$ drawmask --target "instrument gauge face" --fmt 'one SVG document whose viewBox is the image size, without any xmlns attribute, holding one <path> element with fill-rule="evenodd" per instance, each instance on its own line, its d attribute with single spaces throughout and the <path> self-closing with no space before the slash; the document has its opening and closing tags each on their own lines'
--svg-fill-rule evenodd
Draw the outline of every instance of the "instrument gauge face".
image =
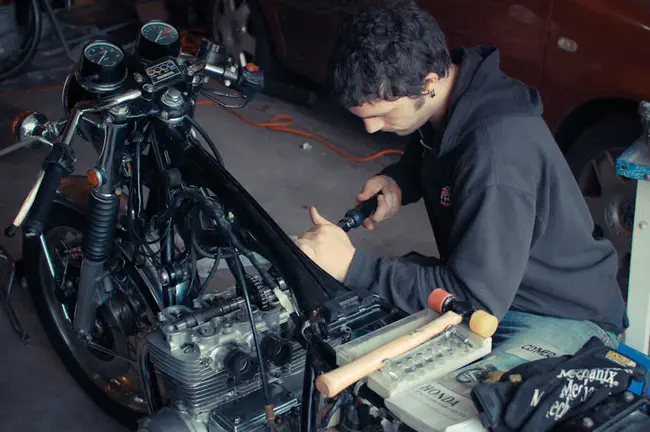
<svg viewBox="0 0 650 432">
<path fill-rule="evenodd" d="M 162 45 L 169 45 L 175 43 L 179 38 L 179 34 L 177 30 L 169 24 L 162 22 L 151 22 L 144 25 L 141 30 L 142 36 L 154 43 Z"/>
<path fill-rule="evenodd" d="M 127 72 L 125 55 L 121 48 L 109 42 L 102 40 L 90 41 L 83 49 L 75 76 L 84 89 L 97 93 L 108 92 L 118 89 L 126 77 Z"/>
<path fill-rule="evenodd" d="M 115 45 L 105 42 L 97 42 L 86 47 L 84 51 L 84 55 L 88 61 L 102 67 L 112 67 L 116 66 L 123 61 L 124 57 L 122 50 Z"/>
</svg>

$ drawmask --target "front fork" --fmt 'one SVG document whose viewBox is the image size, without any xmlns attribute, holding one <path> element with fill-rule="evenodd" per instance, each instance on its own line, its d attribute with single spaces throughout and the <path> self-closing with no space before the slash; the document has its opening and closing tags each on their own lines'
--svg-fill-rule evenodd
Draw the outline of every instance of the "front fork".
<svg viewBox="0 0 650 432">
<path fill-rule="evenodd" d="M 92 333 L 96 317 L 96 311 L 108 292 L 104 292 L 112 285 L 105 285 L 105 264 L 112 248 L 120 199 L 116 191 L 119 186 L 123 150 L 129 131 L 129 124 L 124 117 L 128 114 L 123 106 L 112 109 L 105 122 L 105 136 L 102 150 L 96 167 L 89 172 L 89 180 L 91 184 L 88 206 L 88 225 L 82 245 L 83 258 L 75 312 L 73 323 L 75 331 L 88 339 Z"/>
</svg>

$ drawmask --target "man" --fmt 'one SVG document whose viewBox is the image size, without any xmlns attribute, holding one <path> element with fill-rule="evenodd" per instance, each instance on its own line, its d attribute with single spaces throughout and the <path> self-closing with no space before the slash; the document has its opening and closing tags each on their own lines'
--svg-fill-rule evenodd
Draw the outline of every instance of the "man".
<svg viewBox="0 0 650 432">
<path fill-rule="evenodd" d="M 441 259 L 380 257 L 355 249 L 344 232 L 318 214 L 315 208 L 310 209 L 314 227 L 296 240 L 300 249 L 323 269 L 349 287 L 371 290 L 409 313 L 424 309 L 430 292 L 438 286 L 495 315 L 501 322 L 493 343 L 504 350 L 532 342 L 554 346 L 555 352 L 574 353 L 594 334 L 611 346 L 628 325 L 624 302 L 616 279 L 617 255 L 610 242 L 592 237 L 594 225 L 581 192 L 557 144 L 541 116 L 542 108 L 539 93 L 500 71 L 498 49 L 482 46 L 449 52 L 442 32 L 433 18 L 408 2 L 364 8 L 346 25 L 337 41 L 330 74 L 334 94 L 342 104 L 363 121 L 369 134 L 381 131 L 413 136 L 401 159 L 366 182 L 356 200 L 363 201 L 380 192 L 377 211 L 363 224 L 368 228 L 395 215 L 401 206 L 424 199 Z"/>
</svg>

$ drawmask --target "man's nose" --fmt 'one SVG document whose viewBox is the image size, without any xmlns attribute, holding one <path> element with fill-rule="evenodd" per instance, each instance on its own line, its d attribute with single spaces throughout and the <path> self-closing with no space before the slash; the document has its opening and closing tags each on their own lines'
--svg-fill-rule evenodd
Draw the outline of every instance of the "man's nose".
<svg viewBox="0 0 650 432">
<path fill-rule="evenodd" d="M 364 119 L 364 121 L 365 127 L 367 132 L 371 134 L 376 132 L 380 130 L 384 127 L 385 122 L 381 119 L 377 118 L 374 118 L 370 119 Z"/>
</svg>

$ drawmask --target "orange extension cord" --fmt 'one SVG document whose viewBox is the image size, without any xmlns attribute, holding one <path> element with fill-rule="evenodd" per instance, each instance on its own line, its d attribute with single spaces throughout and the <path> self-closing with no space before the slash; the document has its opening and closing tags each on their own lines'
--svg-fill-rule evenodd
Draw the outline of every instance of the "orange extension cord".
<svg viewBox="0 0 650 432">
<path fill-rule="evenodd" d="M 223 108 L 227 111 L 233 114 L 248 125 L 259 127 L 263 127 L 273 131 L 277 131 L 289 133 L 301 136 L 319 142 L 337 154 L 353 162 L 361 163 L 371 161 L 388 154 L 403 154 L 402 150 L 392 149 L 387 149 L 366 157 L 359 157 L 353 156 L 324 139 L 316 135 L 297 129 L 289 127 L 293 124 L 293 118 L 285 114 L 281 114 L 274 117 L 267 122 L 253 122 L 240 113 L 228 108 Z M 203 32 L 200 29 L 182 30 L 181 35 L 182 48 L 184 52 L 190 52 L 195 54 L 198 46 L 196 38 L 189 32 Z M 62 89 L 60 85 L 52 86 L 40 86 L 27 89 L 27 91 L 37 91 L 57 88 Z M 218 105 L 214 102 L 209 100 L 201 100 L 196 103 L 200 105 Z M 0 97 L 4 97 L 18 92 L 6 92 L 0 93 Z"/>
<path fill-rule="evenodd" d="M 270 130 L 290 133 L 314 140 L 322 144 L 341 156 L 353 162 L 361 163 L 371 161 L 388 154 L 403 154 L 402 150 L 390 149 L 384 150 L 367 157 L 359 157 L 353 156 L 324 139 L 313 134 L 298 129 L 290 128 L 293 123 L 293 118 L 285 114 L 277 115 L 267 122 L 254 122 L 248 119 L 240 113 L 228 108 L 223 108 L 227 111 L 233 114 L 246 123 L 252 126 L 259 127 L 264 127 Z M 201 35 L 206 33 L 201 29 L 186 29 L 181 31 L 181 43 L 183 51 L 196 54 L 200 43 Z M 216 103 L 209 100 L 197 102 L 201 105 L 211 105 Z M 198 33 L 197 37 L 192 33 Z"/>
</svg>

